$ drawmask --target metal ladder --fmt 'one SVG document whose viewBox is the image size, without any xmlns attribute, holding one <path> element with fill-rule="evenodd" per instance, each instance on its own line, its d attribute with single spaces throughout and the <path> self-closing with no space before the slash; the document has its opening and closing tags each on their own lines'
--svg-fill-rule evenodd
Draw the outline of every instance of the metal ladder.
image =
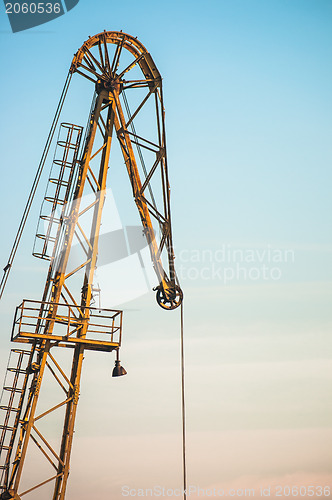
<svg viewBox="0 0 332 500">
<path fill-rule="evenodd" d="M 83 127 L 68 123 L 61 123 L 56 148 L 55 154 L 47 188 L 41 210 L 33 251 L 33 256 L 46 260 L 51 260 L 54 246 L 58 240 L 60 227 L 66 214 L 67 205 L 71 198 L 72 194 L 73 179 L 78 172 L 78 167 L 79 163 L 78 158 Z"/>
<path fill-rule="evenodd" d="M 11 349 L 1 398 L 0 415 L 0 468 L 1 484 L 3 484 L 4 477 L 10 466 L 10 458 L 13 447 L 15 436 L 19 423 L 22 404 L 27 383 L 28 373 L 27 367 L 28 367 L 31 354 L 31 351 L 20 349 Z M 0 486 L 0 490 L 4 488 Z"/>
</svg>

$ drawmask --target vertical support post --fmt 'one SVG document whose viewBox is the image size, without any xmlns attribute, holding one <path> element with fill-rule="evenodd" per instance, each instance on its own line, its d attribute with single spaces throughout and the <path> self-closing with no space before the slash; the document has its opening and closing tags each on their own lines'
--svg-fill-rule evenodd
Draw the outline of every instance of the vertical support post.
<svg viewBox="0 0 332 500">
<path fill-rule="evenodd" d="M 104 144 L 99 168 L 98 187 L 96 194 L 96 203 L 94 207 L 93 218 L 91 228 L 90 241 L 91 245 L 87 257 L 88 262 L 86 269 L 82 291 L 81 302 L 81 306 L 84 317 L 88 320 L 89 310 L 89 306 L 91 301 L 93 280 L 97 257 L 102 211 L 105 199 L 106 189 L 106 182 L 114 122 L 114 101 L 110 93 L 102 93 L 99 97 L 107 104 L 108 100 L 108 112 L 104 137 Z M 67 405 L 64 423 L 58 469 L 59 475 L 56 481 L 53 496 L 53 500 L 64 500 L 66 487 L 69 474 L 69 466 L 70 458 L 79 393 L 84 350 L 83 346 L 75 347 L 72 366 L 71 379 L 73 396 Z M 80 335 L 81 339 L 85 337 L 88 324 L 86 320 L 81 328 Z M 92 145 L 87 144 L 87 150 L 91 153 Z M 92 143 L 95 138 L 91 138 Z"/>
</svg>

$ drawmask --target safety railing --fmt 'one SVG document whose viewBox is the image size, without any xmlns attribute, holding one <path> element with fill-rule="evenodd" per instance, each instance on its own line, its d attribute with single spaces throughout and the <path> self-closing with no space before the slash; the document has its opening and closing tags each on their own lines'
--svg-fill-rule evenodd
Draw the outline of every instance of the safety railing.
<svg viewBox="0 0 332 500">
<path fill-rule="evenodd" d="M 12 332 L 12 340 L 18 342 L 30 342 L 47 339 L 57 342 L 61 345 L 72 346 L 83 343 L 85 348 L 109 351 L 121 346 L 122 320 L 122 311 L 89 307 L 83 307 L 76 304 L 57 303 L 42 301 L 24 300 L 16 309 Z"/>
</svg>

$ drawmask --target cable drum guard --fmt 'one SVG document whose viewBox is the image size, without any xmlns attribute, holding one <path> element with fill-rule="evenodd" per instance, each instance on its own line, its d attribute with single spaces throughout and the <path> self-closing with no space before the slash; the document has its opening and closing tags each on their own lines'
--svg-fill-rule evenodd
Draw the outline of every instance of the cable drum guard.
<svg viewBox="0 0 332 500">
<path fill-rule="evenodd" d="M 183 293 L 180 287 L 177 285 L 170 286 L 167 291 L 167 296 L 161 284 L 153 290 L 156 291 L 156 300 L 160 307 L 167 310 L 171 310 L 175 309 L 180 306 L 183 300 Z"/>
</svg>

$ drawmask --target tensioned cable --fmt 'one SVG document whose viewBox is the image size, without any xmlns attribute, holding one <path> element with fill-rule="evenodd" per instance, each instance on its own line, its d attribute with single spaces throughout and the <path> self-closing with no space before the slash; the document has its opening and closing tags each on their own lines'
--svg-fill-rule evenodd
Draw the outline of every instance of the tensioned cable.
<svg viewBox="0 0 332 500">
<path fill-rule="evenodd" d="M 60 98 L 46 143 L 42 155 L 30 192 L 19 226 L 7 263 L 3 270 L 4 272 L 0 285 L 0 299 L 2 297 L 8 278 L 23 232 L 31 207 L 39 182 L 46 160 L 54 135 L 60 115 L 69 86 L 71 80 L 72 74 L 69 72 L 66 79 Z"/>
<path fill-rule="evenodd" d="M 181 341 L 181 395 L 182 417 L 182 453 L 183 475 L 183 499 L 186 500 L 187 497 L 186 492 L 187 483 L 186 460 L 186 425 L 185 402 L 185 374 L 184 351 L 184 332 L 183 309 L 183 300 L 180 305 L 180 309 Z"/>
<path fill-rule="evenodd" d="M 146 167 L 141 149 L 140 145 L 136 143 L 136 146 L 145 177 L 146 178 L 148 174 L 147 173 Z M 127 98 L 124 91 L 122 93 L 129 120 L 131 120 L 131 114 Z M 148 183 L 148 187 L 152 202 L 153 206 L 157 210 L 155 199 L 152 190 L 150 183 Z M 130 125 L 133 133 L 136 137 L 136 130 L 133 122 L 132 120 Z"/>
</svg>

